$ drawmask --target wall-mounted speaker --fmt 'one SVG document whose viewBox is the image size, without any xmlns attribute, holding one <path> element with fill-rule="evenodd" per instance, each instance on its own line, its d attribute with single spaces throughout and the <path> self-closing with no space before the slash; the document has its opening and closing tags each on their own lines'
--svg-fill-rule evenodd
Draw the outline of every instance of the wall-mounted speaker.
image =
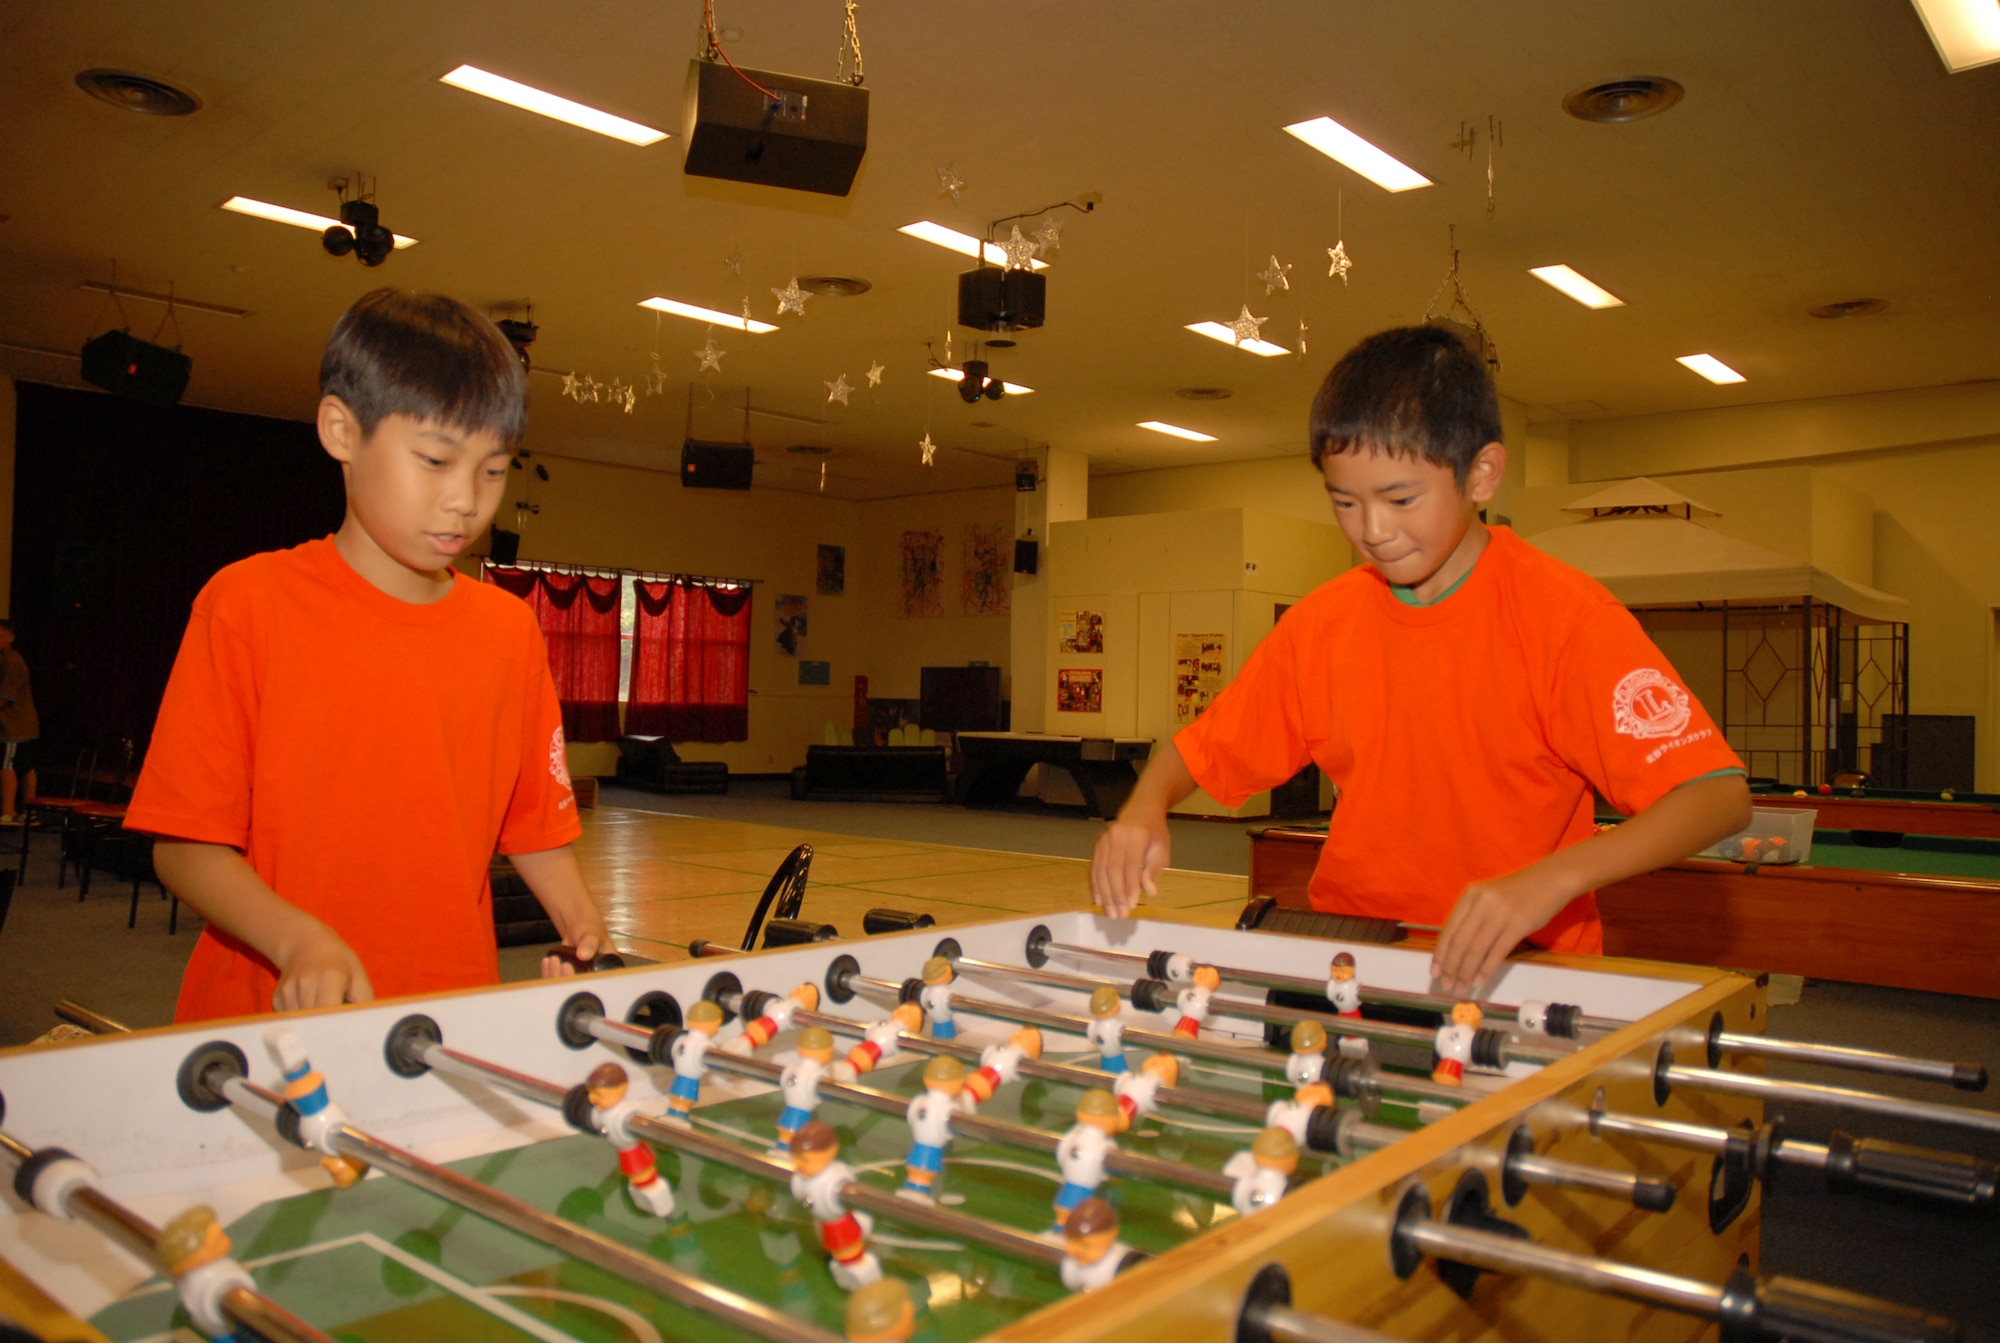
<svg viewBox="0 0 2000 1343">
<path fill-rule="evenodd" d="M 517 562 L 520 539 L 520 533 L 495 526 L 491 529 L 489 558 L 491 563 L 499 565 L 511 565 Z"/>
<path fill-rule="evenodd" d="M 749 444 L 720 443 L 689 439 L 683 445 L 680 476 L 683 487 L 743 490 L 751 489 L 755 453 Z"/>
<path fill-rule="evenodd" d="M 1014 548 L 1013 572 L 1020 574 L 1033 575 L 1037 573 L 1038 559 L 1038 542 L 1031 540 L 1016 540 Z"/>
<path fill-rule="evenodd" d="M 186 390 L 191 371 L 191 357 L 137 338 L 125 330 L 108 331 L 84 344 L 81 353 L 81 375 L 86 382 L 113 393 L 163 406 L 176 405 Z"/>
</svg>

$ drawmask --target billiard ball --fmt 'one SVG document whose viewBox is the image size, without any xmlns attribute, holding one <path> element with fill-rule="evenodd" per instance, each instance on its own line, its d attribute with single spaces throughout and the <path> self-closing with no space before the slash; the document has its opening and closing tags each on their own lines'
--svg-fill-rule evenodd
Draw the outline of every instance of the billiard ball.
<svg viewBox="0 0 2000 1343">
<path fill-rule="evenodd" d="M 1802 788 L 1794 790 L 1793 795 L 1794 797 L 1803 798 L 1807 797 L 1808 793 L 1805 789 Z"/>
<path fill-rule="evenodd" d="M 1829 784 L 1823 783 L 1818 786 L 1817 792 L 1822 796 L 1831 796 L 1833 792 L 1833 787 Z"/>
</svg>

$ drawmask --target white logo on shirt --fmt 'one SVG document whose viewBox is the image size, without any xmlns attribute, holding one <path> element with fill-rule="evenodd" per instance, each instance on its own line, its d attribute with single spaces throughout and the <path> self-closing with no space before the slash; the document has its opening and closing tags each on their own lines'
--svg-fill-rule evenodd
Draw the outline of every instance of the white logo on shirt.
<svg viewBox="0 0 2000 1343">
<path fill-rule="evenodd" d="M 549 751 L 549 765 L 550 773 L 559 784 L 566 789 L 571 789 L 571 779 L 567 768 L 566 759 L 565 740 L 562 730 L 559 725 L 552 733 Z"/>
<path fill-rule="evenodd" d="M 1612 705 L 1615 731 L 1642 740 L 1673 736 L 1681 732 L 1691 721 L 1691 698 L 1687 691 L 1657 669 L 1643 668 L 1628 673 L 1613 690 Z"/>
</svg>

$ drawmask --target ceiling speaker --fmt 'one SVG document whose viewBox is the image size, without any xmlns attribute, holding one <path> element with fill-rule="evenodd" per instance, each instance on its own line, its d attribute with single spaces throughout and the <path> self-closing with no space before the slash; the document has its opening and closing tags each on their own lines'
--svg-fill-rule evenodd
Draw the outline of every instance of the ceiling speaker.
<svg viewBox="0 0 2000 1343">
<path fill-rule="evenodd" d="M 176 405 L 185 392 L 191 373 L 191 358 L 185 354 L 134 337 L 127 330 L 108 331 L 84 344 L 81 353 L 81 375 L 85 381 L 115 394 L 163 406 Z"/>
<path fill-rule="evenodd" d="M 701 441 L 690 439 L 683 444 L 680 476 L 683 487 L 740 490 L 751 489 L 755 453 L 750 445 Z"/>
<path fill-rule="evenodd" d="M 721 62 L 692 61 L 686 88 L 686 174 L 841 196 L 848 195 L 866 149 L 869 95 L 865 88 L 760 70 L 735 70 Z M 749 80 L 776 96 L 770 98 Z"/>
</svg>

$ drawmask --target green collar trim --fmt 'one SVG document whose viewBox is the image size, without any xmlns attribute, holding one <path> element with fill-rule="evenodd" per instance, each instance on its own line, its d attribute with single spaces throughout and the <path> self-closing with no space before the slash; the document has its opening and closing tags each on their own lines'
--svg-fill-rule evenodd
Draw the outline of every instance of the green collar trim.
<svg viewBox="0 0 2000 1343">
<path fill-rule="evenodd" d="M 1448 588 L 1433 599 L 1426 601 L 1418 597 L 1413 586 L 1390 584 L 1390 590 L 1398 601 L 1408 606 L 1421 608 L 1436 605 L 1446 600 L 1459 590 L 1472 575 L 1477 566 L 1476 562 L 1474 567 L 1470 569 Z"/>
</svg>

